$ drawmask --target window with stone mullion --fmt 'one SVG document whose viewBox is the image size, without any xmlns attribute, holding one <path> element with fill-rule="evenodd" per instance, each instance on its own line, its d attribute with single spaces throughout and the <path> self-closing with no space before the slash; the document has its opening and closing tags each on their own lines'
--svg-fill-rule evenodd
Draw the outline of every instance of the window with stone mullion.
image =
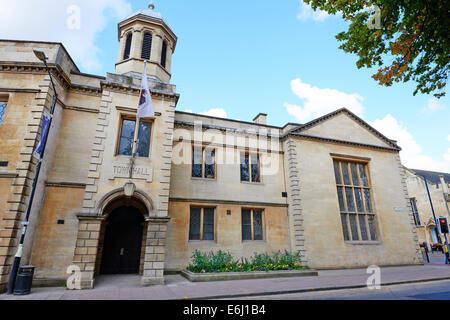
<svg viewBox="0 0 450 320">
<path fill-rule="evenodd" d="M 375 223 L 375 219 L 372 208 L 369 182 L 368 179 L 366 165 L 354 162 L 341 161 L 335 160 L 334 165 L 335 178 L 337 187 L 337 192 L 344 238 L 345 241 L 377 241 L 377 235 Z"/>
</svg>

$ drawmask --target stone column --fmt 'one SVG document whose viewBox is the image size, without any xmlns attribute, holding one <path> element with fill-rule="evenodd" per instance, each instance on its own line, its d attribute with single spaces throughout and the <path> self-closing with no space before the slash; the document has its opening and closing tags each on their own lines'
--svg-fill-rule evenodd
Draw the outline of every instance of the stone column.
<svg viewBox="0 0 450 320">
<path fill-rule="evenodd" d="M 171 63 L 173 51 L 173 49 L 168 42 L 168 45 L 166 57 L 166 69 L 170 74 L 171 70 Z"/>
<path fill-rule="evenodd" d="M 152 39 L 151 58 L 150 58 L 152 62 L 154 62 L 158 64 L 160 64 L 161 60 L 162 42 L 162 35 L 159 33 L 154 33 Z"/>
<path fill-rule="evenodd" d="M 141 30 L 137 30 L 137 29 L 133 31 L 133 36 L 130 54 L 130 58 L 140 59 L 141 58 L 142 38 L 142 34 Z"/>
<path fill-rule="evenodd" d="M 160 285 L 164 284 L 164 275 L 165 253 L 165 246 L 167 230 L 167 224 L 170 220 L 170 217 L 152 217 L 148 219 L 147 218 L 148 224 L 146 244 L 144 266 L 143 276 L 141 282 L 142 286 Z"/>
<path fill-rule="evenodd" d="M 117 61 L 116 63 L 120 63 L 123 59 L 123 57 L 125 46 L 126 39 L 124 38 L 124 34 L 123 31 L 120 37 L 119 44 L 119 49 Z"/>
<path fill-rule="evenodd" d="M 73 264 L 79 267 L 81 272 L 81 283 L 74 289 L 93 289 L 94 285 L 94 275 L 96 263 L 98 256 L 98 247 L 102 222 L 104 217 L 98 216 L 97 217 L 91 216 L 86 216 L 78 215 L 79 225 L 73 261 Z"/>
</svg>

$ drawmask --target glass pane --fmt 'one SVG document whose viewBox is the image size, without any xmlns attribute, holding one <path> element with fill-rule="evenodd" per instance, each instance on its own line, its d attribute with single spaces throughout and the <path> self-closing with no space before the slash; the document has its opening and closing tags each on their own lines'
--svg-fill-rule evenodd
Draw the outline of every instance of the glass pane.
<svg viewBox="0 0 450 320">
<path fill-rule="evenodd" d="M 241 154 L 240 165 L 240 171 L 241 181 L 250 181 L 249 172 L 249 158 L 248 154 Z"/>
<path fill-rule="evenodd" d="M 201 178 L 202 176 L 202 161 L 203 163 L 202 154 L 202 148 L 198 147 L 194 147 L 193 149 L 192 164 L 192 177 L 196 177 Z"/>
<path fill-rule="evenodd" d="M 121 155 L 126 155 L 131 156 L 132 154 L 133 143 L 134 137 L 135 125 L 135 121 L 129 120 L 123 120 L 122 124 L 120 141 L 119 144 L 119 149 L 118 154 Z"/>
<path fill-rule="evenodd" d="M 368 217 L 368 221 L 370 233 L 371 239 L 372 241 L 376 241 L 377 240 L 377 236 L 375 224 L 375 217 L 373 215 L 369 215 Z"/>
<path fill-rule="evenodd" d="M 204 210 L 203 223 L 203 240 L 214 240 L 214 209 L 212 208 L 205 208 Z"/>
<path fill-rule="evenodd" d="M 356 215 L 354 214 L 350 214 L 352 215 L 349 215 L 351 231 L 352 233 L 352 240 L 357 241 L 355 240 L 359 240 L 359 237 L 357 227 Z"/>
<path fill-rule="evenodd" d="M 348 163 L 343 162 L 341 163 L 343 178 L 345 186 L 346 185 L 351 185 L 349 173 L 348 167 Z"/>
<path fill-rule="evenodd" d="M 253 213 L 253 224 L 254 236 L 254 240 L 263 240 L 262 220 L 262 212 L 260 211 L 255 210 Z"/>
<path fill-rule="evenodd" d="M 249 210 L 242 210 L 242 240 L 246 241 L 247 240 L 251 240 L 251 216 L 250 218 L 251 211 Z"/>
<path fill-rule="evenodd" d="M 5 102 L 0 102 L 0 125 L 1 125 L 6 109 L 6 107 L 7 103 Z"/>
<path fill-rule="evenodd" d="M 189 240 L 200 240 L 200 224 L 201 218 L 200 220 L 201 213 L 201 209 L 199 208 L 191 208 L 190 213 L 190 223 L 189 236 Z"/>
<path fill-rule="evenodd" d="M 205 152 L 205 178 L 211 178 L 211 179 L 215 178 L 215 149 L 206 149 Z"/>
<path fill-rule="evenodd" d="M 334 164 L 334 170 L 335 174 L 336 184 L 341 184 L 341 178 L 339 166 L 339 162 L 338 161 L 334 161 L 333 166 Z"/>
<path fill-rule="evenodd" d="M 364 212 L 363 204 L 362 193 L 361 189 L 359 188 L 355 188 L 355 194 L 357 209 L 358 212 Z"/>
<path fill-rule="evenodd" d="M 355 206 L 353 196 L 353 192 L 352 188 L 346 187 L 345 190 L 345 194 L 347 202 L 347 208 L 349 212 L 355 212 Z"/>
<path fill-rule="evenodd" d="M 357 167 L 355 163 L 351 163 L 350 166 L 351 166 L 351 170 L 353 185 L 358 186 L 360 186 L 357 170 Z"/>
<path fill-rule="evenodd" d="M 349 241 L 350 240 L 349 235 L 348 225 L 347 220 L 347 214 L 341 214 L 341 220 L 343 231 L 344 239 L 345 241 Z"/>
<path fill-rule="evenodd" d="M 368 179 L 366 174 L 365 167 L 364 165 L 360 164 L 359 167 L 360 176 L 362 184 L 364 187 L 368 187 Z"/>
<path fill-rule="evenodd" d="M 259 155 L 252 155 L 251 158 L 251 168 L 252 178 L 252 182 L 260 182 L 260 172 Z"/>
<path fill-rule="evenodd" d="M 119 149 L 118 154 L 120 155 L 124 155 L 131 156 L 132 154 L 132 140 L 130 140 L 126 138 L 121 138 L 119 146 Z"/>
<path fill-rule="evenodd" d="M 342 187 L 338 187 L 337 189 L 338 191 L 338 195 L 340 211 L 343 212 L 347 211 L 345 209 L 345 207 L 343 195 L 343 189 Z"/>
<path fill-rule="evenodd" d="M 364 189 L 364 195 L 365 201 L 366 211 L 370 213 L 372 212 L 371 202 L 370 195 L 370 190 L 366 189 Z"/>
<path fill-rule="evenodd" d="M 151 135 L 152 127 L 152 123 L 146 122 L 140 122 L 139 124 L 138 143 L 137 154 L 135 154 L 139 157 L 149 157 L 150 147 Z"/>
<path fill-rule="evenodd" d="M 366 224 L 366 220 L 365 215 L 359 215 L 359 218 L 360 228 L 362 240 L 366 241 L 369 240 L 368 237 Z"/>
<path fill-rule="evenodd" d="M 125 120 L 127 119 L 123 120 L 122 127 L 121 135 L 122 137 L 126 137 L 132 139 L 134 139 L 134 134 L 136 122 L 132 120 Z"/>
</svg>

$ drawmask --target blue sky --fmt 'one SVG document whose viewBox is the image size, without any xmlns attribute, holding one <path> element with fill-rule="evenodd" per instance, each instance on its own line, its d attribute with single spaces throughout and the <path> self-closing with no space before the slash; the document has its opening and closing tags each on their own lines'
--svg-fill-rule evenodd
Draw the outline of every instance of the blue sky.
<svg viewBox="0 0 450 320">
<path fill-rule="evenodd" d="M 341 107 L 348 107 L 389 137 L 397 140 L 404 150 L 401 155 L 404 164 L 411 167 L 450 172 L 450 109 L 447 98 L 436 101 L 429 95 L 412 95 L 415 83 L 399 84 L 389 88 L 379 86 L 371 77 L 375 70 L 357 69 L 355 56 L 339 50 L 335 35 L 347 28 L 341 18 L 313 12 L 298 0 L 272 1 L 265 0 L 255 1 L 205 1 L 155 0 L 156 9 L 178 36 L 178 43 L 172 61 L 172 80 L 181 96 L 177 109 L 183 111 L 204 112 L 249 121 L 260 112 L 268 113 L 268 123 L 281 126 L 288 122 L 304 122 Z M 52 6 L 55 19 L 49 19 L 48 13 L 40 15 L 30 6 L 31 0 L 14 1 L 6 0 L 0 13 L 0 38 L 62 41 L 82 71 L 102 75 L 114 71 L 118 48 L 117 25 L 121 18 L 148 5 L 149 1 L 139 0 L 101 0 L 91 1 L 83 0 L 61 1 Z M 64 25 L 67 18 L 67 9 L 73 3 L 81 8 L 81 30 L 68 30 Z M 21 18 L 28 9 L 33 16 L 27 25 Z M 20 30 L 12 32 L 11 23 L 21 23 Z M 9 23 L 6 32 L 1 23 Z M 38 23 L 39 27 L 33 26 L 32 22 Z"/>
</svg>

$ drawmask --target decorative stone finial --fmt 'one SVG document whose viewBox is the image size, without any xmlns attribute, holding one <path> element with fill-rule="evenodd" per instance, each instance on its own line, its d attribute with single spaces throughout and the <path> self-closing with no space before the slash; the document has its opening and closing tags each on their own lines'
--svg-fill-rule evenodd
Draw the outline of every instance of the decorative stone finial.
<svg viewBox="0 0 450 320">
<path fill-rule="evenodd" d="M 149 5 L 149 9 L 153 11 L 155 7 L 153 0 L 151 0 L 150 4 Z"/>
</svg>

